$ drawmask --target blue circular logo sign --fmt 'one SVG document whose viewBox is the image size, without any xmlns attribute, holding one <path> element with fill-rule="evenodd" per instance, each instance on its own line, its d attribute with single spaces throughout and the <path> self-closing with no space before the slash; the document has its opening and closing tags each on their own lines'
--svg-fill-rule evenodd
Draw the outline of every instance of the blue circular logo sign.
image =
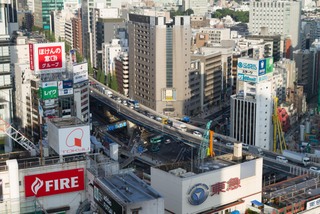
<svg viewBox="0 0 320 214">
<path fill-rule="evenodd" d="M 209 187 L 205 184 L 196 184 L 189 190 L 188 195 L 189 195 L 188 200 L 191 205 L 199 205 L 203 203 L 207 198 L 209 194 Z"/>
<path fill-rule="evenodd" d="M 242 62 L 238 62 L 238 67 L 241 68 L 243 67 Z"/>
</svg>

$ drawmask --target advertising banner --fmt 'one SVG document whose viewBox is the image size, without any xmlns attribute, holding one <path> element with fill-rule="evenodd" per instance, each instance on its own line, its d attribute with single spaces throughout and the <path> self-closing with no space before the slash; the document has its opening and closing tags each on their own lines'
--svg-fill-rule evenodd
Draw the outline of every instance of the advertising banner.
<svg viewBox="0 0 320 214">
<path fill-rule="evenodd" d="M 59 89 L 59 93 L 58 91 L 59 96 L 72 95 L 73 93 L 73 88 L 68 88 L 64 89 Z"/>
<path fill-rule="evenodd" d="M 266 61 L 266 74 L 273 72 L 274 65 L 273 58 L 274 57 L 269 57 L 271 58 L 267 58 Z"/>
<path fill-rule="evenodd" d="M 51 73 L 64 71 L 66 66 L 65 65 L 65 47 L 63 42 L 60 42 L 56 43 L 44 43 L 32 44 L 34 45 L 29 44 L 30 66 L 30 68 L 34 70 L 36 74 L 45 73 Z"/>
<path fill-rule="evenodd" d="M 237 68 L 237 72 L 243 74 L 247 75 L 258 76 L 259 62 L 259 60 L 246 58 L 239 58 L 238 61 Z"/>
<path fill-rule="evenodd" d="M 266 74 L 266 59 L 261 59 L 260 61 L 259 59 L 259 64 L 258 75 L 261 76 Z"/>
<path fill-rule="evenodd" d="M 42 83 L 41 87 L 39 89 L 39 93 L 40 99 L 45 100 L 50 99 L 54 99 L 58 98 L 58 88 L 56 80 L 51 82 L 46 82 Z"/>
<path fill-rule="evenodd" d="M 52 134 L 52 136 L 49 132 L 49 143 L 52 148 L 60 155 L 66 155 L 82 153 L 90 152 L 90 134 L 89 125 L 83 125 L 85 126 L 80 126 L 69 128 L 59 128 L 58 131 L 57 136 L 56 134 Z"/>
<path fill-rule="evenodd" d="M 30 175 L 24 177 L 25 191 L 25 197 L 33 197 L 31 196 L 39 197 L 59 194 L 71 192 L 84 190 L 84 168 L 77 168 L 79 169 L 66 170 L 54 172 L 40 174 Z"/>
<path fill-rule="evenodd" d="M 257 78 L 259 77 L 255 76 L 252 76 L 239 73 L 238 74 L 238 80 L 241 81 L 255 83 L 257 83 Z"/>
<path fill-rule="evenodd" d="M 73 82 L 74 84 L 88 80 L 88 65 L 87 63 L 83 63 L 81 64 L 73 65 Z"/>
<path fill-rule="evenodd" d="M 33 44 L 29 44 L 29 56 L 30 70 L 34 70 L 34 55 Z"/>
</svg>

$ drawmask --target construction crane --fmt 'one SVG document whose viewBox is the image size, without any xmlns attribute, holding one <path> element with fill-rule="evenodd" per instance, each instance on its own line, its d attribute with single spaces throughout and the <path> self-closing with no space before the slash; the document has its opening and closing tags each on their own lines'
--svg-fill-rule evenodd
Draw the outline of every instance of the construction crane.
<svg viewBox="0 0 320 214">
<path fill-rule="evenodd" d="M 214 132 L 210 130 L 210 129 L 212 122 L 211 120 L 207 123 L 205 133 L 204 131 L 202 139 L 198 152 L 198 157 L 199 165 L 203 159 L 208 156 L 214 157 L 212 156 L 216 155 L 214 154 L 213 145 L 213 138 Z M 210 142 L 210 146 L 209 144 Z"/>
<path fill-rule="evenodd" d="M 13 140 L 16 142 L 29 152 L 30 152 L 31 156 L 35 156 L 39 154 L 40 154 L 40 150 L 38 149 L 34 143 L 33 143 L 20 132 L 17 130 L 15 128 L 0 117 L 1 124 L 0 125 L 0 131 L 2 131 Z"/>
<path fill-rule="evenodd" d="M 283 150 L 286 149 L 286 144 L 284 136 L 282 129 L 282 127 L 278 114 L 278 98 L 276 97 L 274 97 L 274 104 L 273 123 L 273 151 L 282 153 Z"/>
</svg>

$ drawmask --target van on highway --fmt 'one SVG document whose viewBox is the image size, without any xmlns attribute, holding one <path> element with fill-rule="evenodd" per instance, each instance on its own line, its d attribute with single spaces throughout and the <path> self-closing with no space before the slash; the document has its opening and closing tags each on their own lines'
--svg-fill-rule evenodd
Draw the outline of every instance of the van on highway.
<svg viewBox="0 0 320 214">
<path fill-rule="evenodd" d="M 276 161 L 278 161 L 284 163 L 288 163 L 288 160 L 283 156 L 276 156 Z"/>
</svg>

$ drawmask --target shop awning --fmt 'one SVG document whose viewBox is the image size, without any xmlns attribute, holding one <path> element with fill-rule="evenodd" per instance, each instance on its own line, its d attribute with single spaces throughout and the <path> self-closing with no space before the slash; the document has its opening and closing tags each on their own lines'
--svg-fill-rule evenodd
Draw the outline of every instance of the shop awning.
<svg viewBox="0 0 320 214">
<path fill-rule="evenodd" d="M 251 203 L 257 206 L 263 206 L 263 203 L 260 202 L 256 200 L 252 200 L 254 201 L 251 201 Z"/>
<path fill-rule="evenodd" d="M 240 214 L 240 211 L 236 210 L 235 210 L 230 213 L 232 214 Z"/>
</svg>

